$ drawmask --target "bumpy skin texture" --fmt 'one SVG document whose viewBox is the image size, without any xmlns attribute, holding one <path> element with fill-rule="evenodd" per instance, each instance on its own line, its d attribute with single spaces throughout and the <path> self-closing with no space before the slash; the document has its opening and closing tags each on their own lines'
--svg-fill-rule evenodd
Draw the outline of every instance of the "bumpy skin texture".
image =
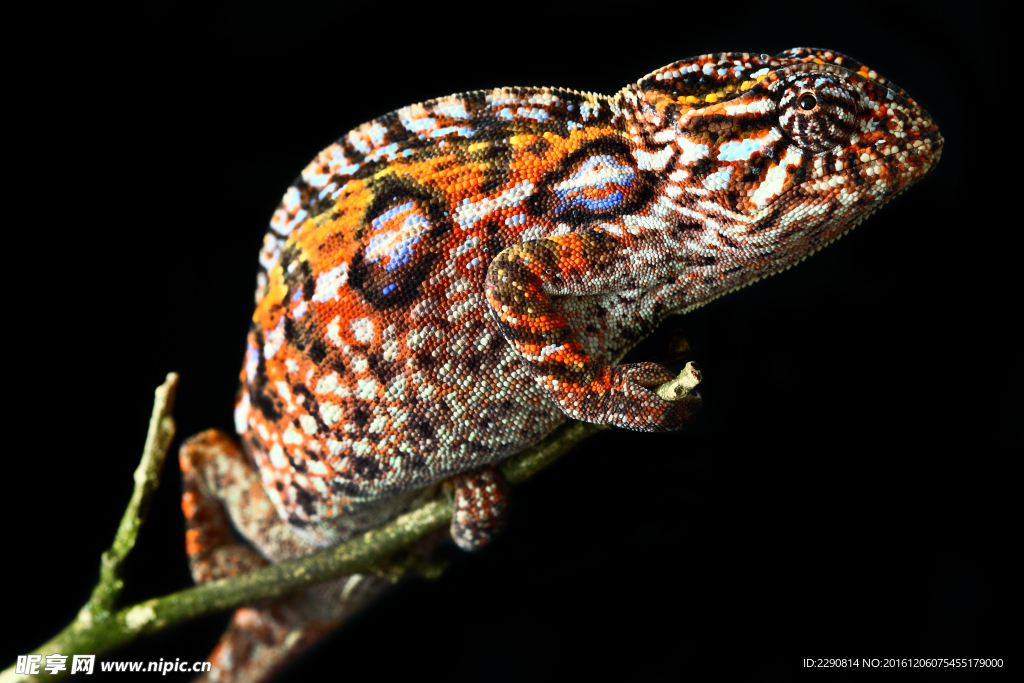
<svg viewBox="0 0 1024 683">
<path fill-rule="evenodd" d="M 668 402 L 647 389 L 673 377 L 657 363 L 616 365 L 625 353 L 669 314 L 683 312 L 798 262 L 835 239 L 930 170 L 938 161 L 943 141 L 930 117 L 896 86 L 849 57 L 823 50 L 794 49 L 773 57 L 743 53 L 705 55 L 666 66 L 611 97 L 554 88 L 506 88 L 455 95 L 403 108 L 359 127 L 320 153 L 288 190 L 266 236 L 235 421 L 246 457 L 256 465 L 264 490 L 254 544 L 270 560 L 338 542 L 404 509 L 417 489 L 451 477 L 459 507 L 452 533 L 462 547 L 477 547 L 500 526 L 505 490 L 492 465 L 540 439 L 568 417 L 643 431 L 675 430 L 691 420 L 700 406 L 699 395 Z M 239 528 L 250 522 L 244 507 L 227 501 L 228 512 Z M 233 566 L 198 543 L 194 557 L 207 552 L 207 564 Z M 195 536 L 215 538 L 198 515 Z M 216 499 L 230 495 L 205 488 Z"/>
<path fill-rule="evenodd" d="M 541 438 L 568 417 L 646 431 L 678 429 L 694 414 L 698 399 L 667 402 L 643 388 L 670 379 L 671 373 L 653 365 L 612 366 L 669 313 L 688 310 L 732 289 L 790 266 L 841 234 L 935 165 L 942 140 L 930 118 L 897 87 L 848 57 L 822 50 L 796 49 L 775 57 L 733 53 L 701 56 L 662 68 L 612 97 L 552 88 L 507 88 L 451 96 L 404 108 L 363 125 L 320 153 L 288 190 L 266 236 L 236 425 L 280 514 L 299 527 L 319 525 L 352 509 L 506 457 Z"/>
</svg>

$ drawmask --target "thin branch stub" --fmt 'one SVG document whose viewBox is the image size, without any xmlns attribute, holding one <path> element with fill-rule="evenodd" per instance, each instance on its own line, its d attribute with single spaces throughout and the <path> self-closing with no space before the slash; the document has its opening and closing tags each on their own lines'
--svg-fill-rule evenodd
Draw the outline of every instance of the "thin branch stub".
<svg viewBox="0 0 1024 683">
<path fill-rule="evenodd" d="M 676 378 L 655 388 L 655 393 L 660 397 L 666 400 L 672 401 L 676 401 L 681 399 L 692 392 L 698 385 L 701 381 L 701 373 L 697 364 L 691 361 L 687 363 Z"/>
</svg>

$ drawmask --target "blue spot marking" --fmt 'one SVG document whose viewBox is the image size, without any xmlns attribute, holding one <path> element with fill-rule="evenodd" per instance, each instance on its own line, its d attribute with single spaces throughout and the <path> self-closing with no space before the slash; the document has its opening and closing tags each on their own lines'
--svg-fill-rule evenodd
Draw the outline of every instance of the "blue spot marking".
<svg viewBox="0 0 1024 683">
<path fill-rule="evenodd" d="M 760 138 L 746 138 L 741 141 L 730 141 L 722 144 L 717 158 L 721 161 L 730 161 L 747 160 L 756 152 L 760 150 L 763 142 Z"/>
<path fill-rule="evenodd" d="M 466 111 L 462 103 L 455 102 L 457 103 L 447 103 L 442 106 L 435 106 L 435 111 L 443 115 L 458 119 L 464 119 L 469 118 L 469 114 Z"/>
<path fill-rule="evenodd" d="M 288 222 L 280 232 L 283 235 L 287 235 L 298 225 L 304 220 L 307 215 L 307 211 L 305 209 L 301 209 L 296 214 L 292 220 Z"/>
<path fill-rule="evenodd" d="M 410 121 L 405 124 L 406 129 L 412 132 L 419 132 L 429 128 L 433 128 L 436 124 L 436 119 L 432 117 L 420 119 Z"/>
<path fill-rule="evenodd" d="M 598 199 L 590 199 L 580 195 L 574 195 L 569 198 L 569 201 L 561 204 L 556 208 L 555 213 L 557 215 L 573 206 L 580 205 L 590 210 L 597 211 L 606 210 L 612 208 L 618 204 L 623 200 L 624 196 L 621 191 L 616 191 L 604 198 Z"/>
<path fill-rule="evenodd" d="M 385 286 L 382 291 L 382 294 L 386 296 L 396 289 L 396 285 L 392 283 Z"/>
<path fill-rule="evenodd" d="M 377 161 L 382 157 L 387 156 L 393 159 L 398 147 L 398 143 L 392 143 L 377 150 L 365 158 L 371 161 Z"/>
<path fill-rule="evenodd" d="M 475 134 L 475 130 L 469 127 L 463 126 L 450 126 L 435 130 L 430 133 L 430 136 L 436 138 L 455 132 L 464 137 L 470 137 Z"/>
<path fill-rule="evenodd" d="M 390 220 L 405 211 L 412 209 L 415 203 L 410 201 L 397 207 L 390 209 L 371 221 L 371 224 L 374 230 L 380 229 L 384 223 Z"/>
<path fill-rule="evenodd" d="M 603 190 L 610 186 L 625 187 L 632 187 L 635 173 L 631 167 L 621 164 L 609 155 L 595 155 L 587 160 L 578 171 L 556 186 L 555 193 L 560 201 L 554 212 L 556 216 L 574 206 L 581 206 L 593 211 L 603 211 L 614 207 L 623 201 L 625 194 L 620 190 L 616 189 L 606 196 L 599 198 L 588 198 L 581 192 L 585 189 Z M 586 177 L 602 169 L 606 171 L 595 177 Z"/>
<path fill-rule="evenodd" d="M 396 230 L 387 230 L 372 236 L 363 252 L 367 255 L 367 263 L 375 263 L 383 256 L 387 256 L 388 260 L 384 267 L 386 271 L 390 272 L 408 263 L 416 255 L 413 246 L 419 243 L 422 234 L 432 229 L 432 224 L 422 215 L 414 213 L 405 217 L 401 233 Z M 380 230 L 386 222 L 397 217 L 404 212 L 414 208 L 415 203 L 411 201 L 388 210 L 372 221 L 371 225 L 373 230 Z M 402 233 L 410 235 L 396 244 L 392 242 Z"/>
<path fill-rule="evenodd" d="M 520 106 L 517 110 L 517 114 L 524 117 L 533 119 L 540 122 L 549 118 L 548 114 L 544 109 L 534 108 L 528 110 Z"/>
<path fill-rule="evenodd" d="M 413 214 L 408 216 L 404 222 L 404 227 L 412 227 L 420 225 L 424 225 L 429 226 L 429 223 L 426 218 L 418 214 Z"/>
<path fill-rule="evenodd" d="M 246 362 L 245 366 L 247 382 L 251 384 L 254 380 L 259 360 L 259 352 L 251 343 L 247 345 Z"/>
</svg>

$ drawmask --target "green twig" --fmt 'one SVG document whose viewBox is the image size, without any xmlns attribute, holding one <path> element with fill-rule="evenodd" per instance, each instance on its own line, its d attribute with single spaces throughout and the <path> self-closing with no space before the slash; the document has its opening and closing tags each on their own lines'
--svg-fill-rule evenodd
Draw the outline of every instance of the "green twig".
<svg viewBox="0 0 1024 683">
<path fill-rule="evenodd" d="M 143 458 L 135 475 L 135 490 L 111 548 L 104 554 L 100 580 L 89 601 L 70 625 L 31 654 L 101 654 L 126 644 L 140 635 L 151 634 L 175 624 L 264 599 L 283 596 L 324 581 L 352 574 L 379 571 L 383 565 L 391 579 L 417 568 L 417 562 L 388 565 L 388 560 L 398 551 L 448 525 L 453 511 L 450 499 L 443 495 L 347 542 L 305 556 L 277 563 L 240 575 L 207 583 L 117 610 L 113 607 L 123 585 L 118 571 L 133 545 L 144 515 L 146 504 L 153 491 L 175 428 L 169 413 L 178 376 L 171 373 L 163 386 L 159 387 Z M 523 482 L 604 427 L 580 422 L 569 422 L 536 445 L 513 456 L 501 465 L 502 474 L 511 485 Z M 0 673 L 0 683 L 36 678 L 17 675 L 13 666 Z M 674 382 L 685 381 L 689 390 L 696 386 L 689 364 Z M 56 680 L 57 676 L 45 675 L 45 681 Z M 681 391 L 674 391 L 673 398 L 682 397 Z"/>
<path fill-rule="evenodd" d="M 124 585 L 121 575 L 124 563 L 134 546 L 141 526 L 148 511 L 149 503 L 159 484 L 159 476 L 175 433 L 175 425 L 171 412 L 178 382 L 178 374 L 169 372 L 164 383 L 156 389 L 154 403 L 142 457 L 134 473 L 134 487 L 132 495 L 115 535 L 112 546 L 101 555 L 100 578 L 79 618 L 87 622 L 105 619 L 113 609 Z"/>
</svg>

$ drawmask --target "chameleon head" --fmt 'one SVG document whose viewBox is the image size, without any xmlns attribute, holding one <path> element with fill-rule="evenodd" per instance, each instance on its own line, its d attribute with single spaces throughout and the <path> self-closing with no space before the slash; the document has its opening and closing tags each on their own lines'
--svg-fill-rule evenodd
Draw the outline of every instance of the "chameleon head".
<svg viewBox="0 0 1024 683">
<path fill-rule="evenodd" d="M 847 56 L 825 50 L 797 48 L 773 57 L 740 53 L 707 55 L 661 68 L 621 94 L 635 114 L 642 153 L 664 156 L 667 194 L 683 217 L 677 239 L 690 256 L 690 304 L 697 304 L 794 264 L 847 232 L 884 203 L 925 175 L 939 161 L 943 140 L 930 116 L 900 89 L 872 70 Z M 676 149 L 669 164 L 665 145 Z"/>
</svg>

